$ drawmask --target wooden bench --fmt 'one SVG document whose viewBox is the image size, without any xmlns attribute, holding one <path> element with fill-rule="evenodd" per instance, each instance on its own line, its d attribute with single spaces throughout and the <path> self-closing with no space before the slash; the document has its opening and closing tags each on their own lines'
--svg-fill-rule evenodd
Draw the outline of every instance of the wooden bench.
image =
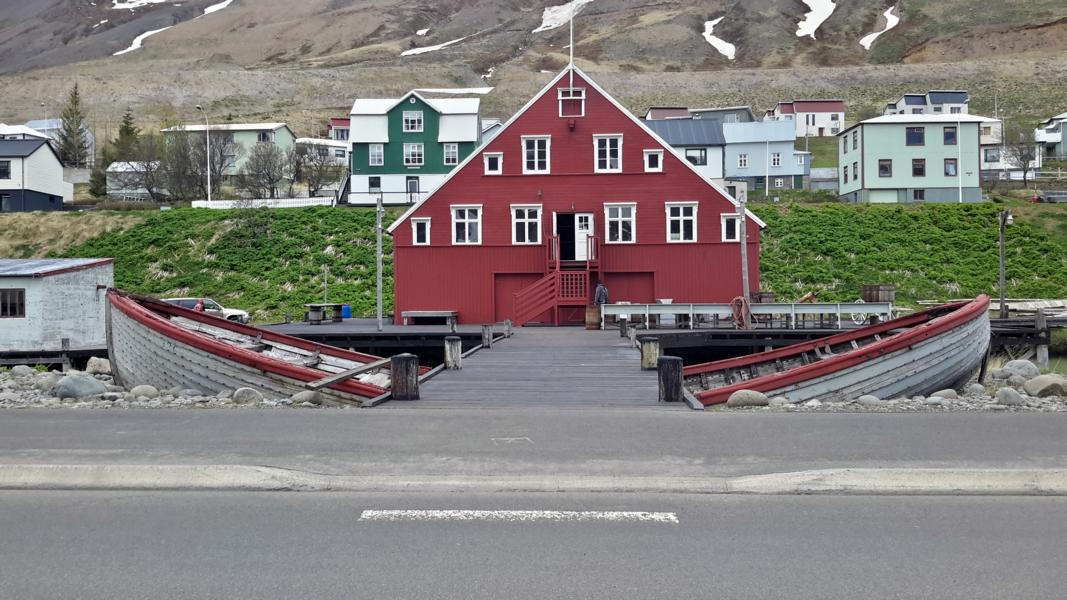
<svg viewBox="0 0 1067 600">
<path fill-rule="evenodd" d="M 410 320 L 422 318 L 443 318 L 449 327 L 451 332 L 455 332 L 458 316 L 458 311 L 452 310 L 413 310 L 411 311 L 402 311 L 401 315 L 403 321 L 403 325 L 408 325 Z"/>
</svg>

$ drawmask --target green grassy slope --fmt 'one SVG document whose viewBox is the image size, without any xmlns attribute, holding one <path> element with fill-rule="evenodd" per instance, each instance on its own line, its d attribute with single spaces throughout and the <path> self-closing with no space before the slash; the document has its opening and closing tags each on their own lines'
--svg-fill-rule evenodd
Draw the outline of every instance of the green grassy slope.
<svg viewBox="0 0 1067 600">
<path fill-rule="evenodd" d="M 778 294 L 782 300 L 795 299 L 809 291 L 817 291 L 821 301 L 851 301 L 859 297 L 863 284 L 896 284 L 898 303 L 909 304 L 919 300 L 936 300 L 997 294 L 997 212 L 1001 207 L 994 204 L 938 205 L 854 205 L 842 204 L 777 206 L 753 204 L 752 209 L 769 225 L 762 239 L 761 266 L 763 287 Z M 1012 209 L 1021 213 L 1007 233 L 1007 293 L 1008 297 L 1047 298 L 1067 298 L 1067 237 L 1062 230 L 1063 208 L 1018 206 Z"/>
<path fill-rule="evenodd" d="M 997 293 L 997 211 L 1006 205 L 1016 214 L 1016 223 L 1008 229 L 1008 297 L 1067 298 L 1067 211 L 1064 206 L 1028 204 L 1010 201 L 1006 204 L 936 205 L 765 204 L 757 201 L 750 205 L 767 223 L 761 254 L 763 288 L 788 301 L 815 290 L 824 301 L 851 301 L 859 297 L 863 283 L 896 284 L 898 304 Z M 116 285 L 122 289 L 157 295 L 203 295 L 251 312 L 259 322 L 302 313 L 302 303 L 322 300 L 322 265 L 331 268 L 330 299 L 351 304 L 357 314 L 372 314 L 375 305 L 374 212 L 363 209 L 324 208 L 224 211 L 187 209 L 148 213 L 142 222 L 120 232 L 112 231 L 59 251 L 62 256 L 116 256 Z M 392 284 L 391 237 L 385 236 L 385 297 L 387 310 L 391 309 Z M 390 221 L 399 214 L 393 210 L 386 218 Z M 40 213 L 42 221 L 55 217 Z"/>
<path fill-rule="evenodd" d="M 116 256 L 116 286 L 130 291 L 162 296 L 210 296 L 226 306 L 249 310 L 257 321 L 277 319 L 287 313 L 296 316 L 303 314 L 303 303 L 323 300 L 323 265 L 330 267 L 329 300 L 353 304 L 354 314 L 373 314 L 375 303 L 375 239 L 373 210 L 342 210 L 320 207 L 296 209 L 227 211 L 183 209 L 153 213 L 143 223 L 122 232 L 101 236 L 62 251 L 63 256 Z M 385 236 L 385 298 L 392 299 L 391 237 Z M 389 213 L 386 224 L 397 214 Z"/>
<path fill-rule="evenodd" d="M 812 152 L 812 168 L 830 168 L 838 166 L 838 139 L 835 135 L 828 137 L 811 137 L 807 138 L 808 151 Z M 797 138 L 795 146 L 797 150 L 805 150 L 805 138 Z"/>
</svg>

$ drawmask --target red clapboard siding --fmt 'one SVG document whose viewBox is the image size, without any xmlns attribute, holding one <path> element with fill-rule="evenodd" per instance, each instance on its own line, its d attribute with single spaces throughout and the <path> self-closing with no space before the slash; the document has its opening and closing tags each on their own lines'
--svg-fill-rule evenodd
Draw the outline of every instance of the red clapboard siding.
<svg viewBox="0 0 1067 600">
<path fill-rule="evenodd" d="M 663 173 L 645 173 L 643 150 L 663 148 L 649 132 L 604 97 L 576 69 L 573 86 L 586 88 L 585 117 L 559 118 L 556 88 L 570 86 L 566 75 L 542 92 L 541 96 L 437 190 L 394 226 L 396 311 L 444 309 L 459 310 L 461 322 L 490 322 L 510 314 L 511 308 L 498 306 L 509 293 L 495 289 L 496 274 L 528 275 L 535 280 L 546 272 L 546 247 L 512 245 L 511 205 L 542 205 L 542 242 L 553 234 L 553 214 L 585 212 L 594 214 L 594 235 L 602 239 L 606 236 L 604 203 L 636 203 L 635 244 L 604 244 L 599 271 L 609 286 L 612 301 L 624 300 L 630 288 L 643 290 L 650 284 L 655 298 L 673 298 L 675 302 L 725 302 L 741 294 L 740 244 L 722 242 L 721 215 L 737 213 L 734 204 L 669 151 L 663 151 Z M 698 202 L 696 243 L 666 243 L 666 202 Z M 482 206 L 482 245 L 452 246 L 452 205 L 473 204 Z M 622 174 L 594 174 L 594 134 L 622 134 Z M 551 136 L 550 175 L 522 175 L 522 136 Z M 751 290 L 759 289 L 759 224 L 748 218 Z M 410 218 L 431 218 L 431 245 L 413 246 Z M 503 153 L 503 176 L 485 176 L 482 153 Z M 622 277 L 624 273 L 645 273 L 639 279 Z M 611 280 L 619 282 L 619 294 L 610 289 Z M 522 278 L 501 278 L 510 285 Z"/>
</svg>

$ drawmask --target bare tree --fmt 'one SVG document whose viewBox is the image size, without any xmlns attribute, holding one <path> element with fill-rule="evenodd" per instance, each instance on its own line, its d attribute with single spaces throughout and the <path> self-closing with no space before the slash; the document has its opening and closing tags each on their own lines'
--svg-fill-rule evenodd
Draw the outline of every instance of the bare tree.
<svg viewBox="0 0 1067 600">
<path fill-rule="evenodd" d="M 200 196 L 203 188 L 200 178 L 202 170 L 194 161 L 194 146 L 198 145 L 198 136 L 185 132 L 178 132 L 168 134 L 160 150 L 162 176 L 169 194 L 178 200 L 187 201 L 192 200 Z"/>
<path fill-rule="evenodd" d="M 295 197 L 294 190 L 295 185 L 299 180 L 303 180 L 308 157 L 308 153 L 306 147 L 300 146 L 294 146 L 285 153 L 285 157 L 288 186 L 287 196 L 291 198 Z"/>
<path fill-rule="evenodd" d="M 210 161 L 212 194 L 217 197 L 227 174 L 232 174 L 233 168 L 243 155 L 244 151 L 243 145 L 236 143 L 231 133 L 211 130 L 210 135 Z M 194 135 L 190 141 L 189 149 L 191 166 L 197 178 L 200 196 L 207 197 L 207 146 L 205 138 L 200 135 Z"/>
<path fill-rule="evenodd" d="M 1004 155 L 1002 159 L 1013 168 L 1022 169 L 1024 188 L 1029 187 L 1028 178 L 1030 170 L 1036 163 L 1038 156 L 1038 147 L 1033 138 L 1032 129 L 1017 121 L 1010 121 L 1004 124 Z"/>
<path fill-rule="evenodd" d="M 129 151 L 134 159 L 127 163 L 129 169 L 125 175 L 128 182 L 132 184 L 132 188 L 144 190 L 150 200 L 157 203 L 163 200 L 168 194 L 167 189 L 167 173 L 163 163 L 163 145 L 158 137 L 153 135 L 143 135 L 138 138 Z"/>
<path fill-rule="evenodd" d="M 285 179 L 287 175 L 287 163 L 285 154 L 275 144 L 268 142 L 260 142 L 254 146 L 245 163 L 240 176 L 240 187 L 254 198 L 276 198 L 279 186 Z"/>
<path fill-rule="evenodd" d="M 328 184 L 333 182 L 339 178 L 342 171 L 342 165 L 337 163 L 328 147 L 311 148 L 307 151 L 302 173 L 303 179 L 308 184 L 309 196 L 314 196 Z"/>
</svg>

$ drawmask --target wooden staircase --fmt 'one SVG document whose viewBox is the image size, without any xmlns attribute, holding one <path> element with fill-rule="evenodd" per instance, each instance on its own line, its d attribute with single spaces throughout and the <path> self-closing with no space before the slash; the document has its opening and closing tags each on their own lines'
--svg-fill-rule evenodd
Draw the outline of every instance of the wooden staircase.
<svg viewBox="0 0 1067 600">
<path fill-rule="evenodd" d="M 587 307 L 591 300 L 591 274 L 598 269 L 599 247 L 598 240 L 591 236 L 587 241 L 587 261 L 571 261 L 565 265 L 560 259 L 558 236 L 552 236 L 547 247 L 547 262 L 546 273 L 543 277 L 515 294 L 513 312 L 515 326 L 521 326 L 542 314 L 551 310 L 553 324 L 560 325 L 560 308 L 567 307 Z"/>
</svg>

